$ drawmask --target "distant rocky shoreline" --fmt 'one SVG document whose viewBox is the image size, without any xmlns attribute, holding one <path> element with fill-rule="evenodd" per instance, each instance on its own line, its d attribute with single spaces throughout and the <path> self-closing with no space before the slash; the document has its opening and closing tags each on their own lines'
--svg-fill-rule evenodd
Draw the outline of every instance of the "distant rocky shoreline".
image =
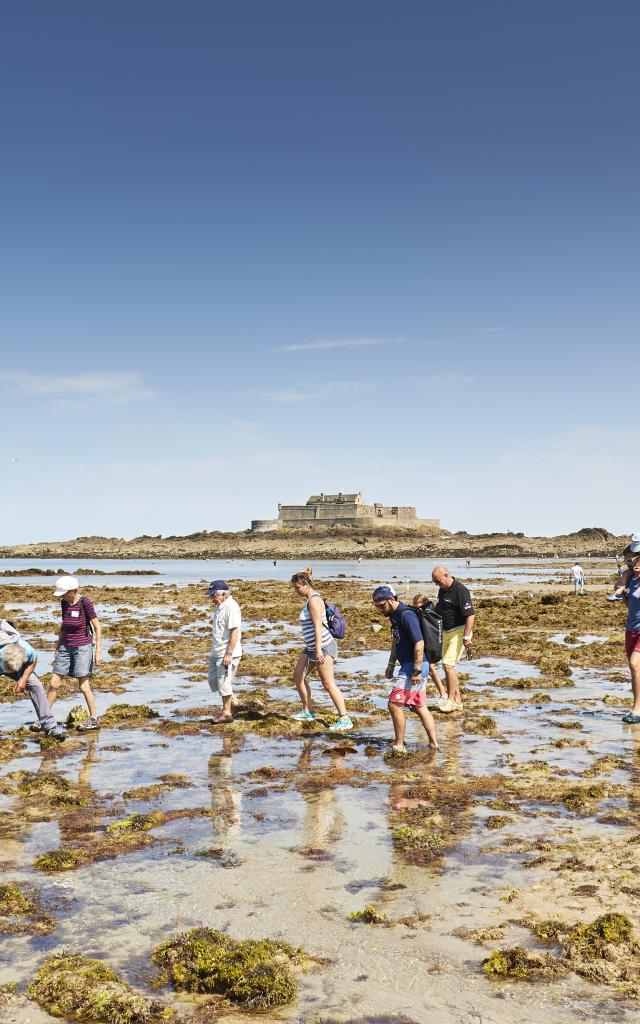
<svg viewBox="0 0 640 1024">
<path fill-rule="evenodd" d="M 253 534 L 247 531 L 239 533 L 201 532 L 182 537 L 142 536 L 129 540 L 94 536 L 65 541 L 48 541 L 0 548 L 1 558 L 160 559 L 193 559 L 342 560 L 354 558 L 497 558 L 556 557 L 562 558 L 613 557 L 628 541 L 628 536 L 617 536 L 602 528 L 585 528 L 573 533 L 552 537 L 527 537 L 520 533 L 469 534 L 465 532 L 437 536 L 412 530 L 382 529 L 366 533 L 353 529 L 339 527 L 331 530 L 307 530 Z"/>
</svg>

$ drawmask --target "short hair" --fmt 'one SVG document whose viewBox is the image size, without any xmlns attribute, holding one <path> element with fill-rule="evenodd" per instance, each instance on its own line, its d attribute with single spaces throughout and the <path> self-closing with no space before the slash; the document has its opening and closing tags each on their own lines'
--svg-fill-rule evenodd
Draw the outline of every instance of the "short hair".
<svg viewBox="0 0 640 1024">
<path fill-rule="evenodd" d="M 2 659 L 5 671 L 11 672 L 15 672 L 19 671 L 28 659 L 25 651 L 19 643 L 15 642 L 4 646 L 2 650 Z"/>
</svg>

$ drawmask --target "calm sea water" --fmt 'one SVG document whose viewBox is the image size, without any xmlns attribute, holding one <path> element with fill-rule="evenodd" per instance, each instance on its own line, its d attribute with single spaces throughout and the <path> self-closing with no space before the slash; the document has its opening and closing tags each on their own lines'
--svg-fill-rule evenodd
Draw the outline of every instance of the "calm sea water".
<svg viewBox="0 0 640 1024">
<path fill-rule="evenodd" d="M 159 584 L 184 585 L 214 578 L 253 580 L 272 579 L 285 580 L 311 563 L 315 577 L 319 579 L 343 577 L 376 582 L 388 581 L 413 582 L 429 581 L 437 560 L 423 559 L 320 560 L 316 561 L 270 560 L 178 559 L 174 560 L 72 559 L 32 559 L 0 558 L 0 571 L 23 570 L 30 568 L 59 570 L 64 573 L 82 576 L 84 585 L 114 586 L 151 586 Z M 553 559 L 505 559 L 474 559 L 471 567 L 466 567 L 464 559 L 447 559 L 446 563 L 454 575 L 463 580 L 499 578 L 509 582 L 531 582 L 568 579 L 567 562 Z M 0 584 L 13 582 L 28 585 L 42 585 L 46 578 L 25 576 L 17 577 L 0 577 Z M 126 576 L 119 573 L 132 570 L 153 571 L 161 575 Z M 584 564 L 601 567 L 609 562 L 605 559 L 584 560 Z M 104 577 L 92 573 L 93 569 L 118 574 Z"/>
</svg>

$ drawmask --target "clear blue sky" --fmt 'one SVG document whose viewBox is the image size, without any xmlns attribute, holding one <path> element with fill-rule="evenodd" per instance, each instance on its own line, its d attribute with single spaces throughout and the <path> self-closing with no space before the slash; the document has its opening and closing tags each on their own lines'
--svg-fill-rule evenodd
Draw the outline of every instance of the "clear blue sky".
<svg viewBox="0 0 640 1024">
<path fill-rule="evenodd" d="M 41 2 L 3 0 L 0 39 L 0 319 L 2 398 L 0 543 L 101 534 L 124 536 L 241 528 L 317 491 L 362 490 L 368 500 L 412 505 L 452 529 L 552 532 L 599 524 L 622 533 L 640 528 L 638 465 L 640 442 L 631 383 L 638 363 L 639 141 L 638 125 L 640 5 L 634 0 L 414 0 L 288 0 Z"/>
</svg>

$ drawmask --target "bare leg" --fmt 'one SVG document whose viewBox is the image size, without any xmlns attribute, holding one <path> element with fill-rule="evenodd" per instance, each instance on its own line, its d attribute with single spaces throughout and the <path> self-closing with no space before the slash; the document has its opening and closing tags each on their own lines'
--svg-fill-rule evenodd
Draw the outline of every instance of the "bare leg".
<svg viewBox="0 0 640 1024">
<path fill-rule="evenodd" d="M 435 666 L 436 665 L 430 665 L 429 673 L 432 680 L 441 698 L 445 698 L 447 695 L 445 688 Z"/>
<path fill-rule="evenodd" d="M 61 677 L 56 674 L 52 674 L 50 678 L 48 691 L 47 692 L 47 699 L 51 709 L 57 698 L 59 688 L 61 684 Z"/>
<path fill-rule="evenodd" d="M 233 716 L 234 701 L 238 703 L 233 694 L 229 694 L 228 696 L 222 696 L 222 717 L 230 720 Z"/>
<path fill-rule="evenodd" d="M 395 737 L 395 745 L 399 747 L 403 747 L 405 734 L 406 723 L 404 707 L 389 701 L 388 708 L 391 715 Z"/>
<path fill-rule="evenodd" d="M 457 703 L 462 703 L 461 698 L 458 676 L 455 667 L 445 665 L 444 668 L 449 699 Z"/>
<path fill-rule="evenodd" d="M 433 749 L 438 749 L 435 721 L 430 711 L 425 707 L 416 707 L 414 709 L 422 723 L 429 739 L 430 745 Z"/>
<path fill-rule="evenodd" d="M 633 652 L 629 658 L 629 665 L 631 673 L 632 692 L 634 701 L 633 710 L 633 714 L 640 714 L 640 652 Z"/>
<path fill-rule="evenodd" d="M 309 685 L 306 679 L 306 675 L 308 666 L 308 657 L 302 652 L 299 657 L 294 669 L 293 680 L 303 705 L 303 710 L 309 712 L 313 711 L 311 693 Z"/>
<path fill-rule="evenodd" d="M 85 699 L 88 707 L 89 713 L 92 718 L 97 718 L 97 714 L 96 707 L 88 676 L 79 680 L 79 688 Z"/>
<path fill-rule="evenodd" d="M 327 655 L 322 665 L 316 663 L 319 676 L 323 686 L 329 695 L 335 706 L 340 716 L 346 716 L 347 712 L 343 696 L 334 679 L 334 662 L 332 657 Z"/>
</svg>

